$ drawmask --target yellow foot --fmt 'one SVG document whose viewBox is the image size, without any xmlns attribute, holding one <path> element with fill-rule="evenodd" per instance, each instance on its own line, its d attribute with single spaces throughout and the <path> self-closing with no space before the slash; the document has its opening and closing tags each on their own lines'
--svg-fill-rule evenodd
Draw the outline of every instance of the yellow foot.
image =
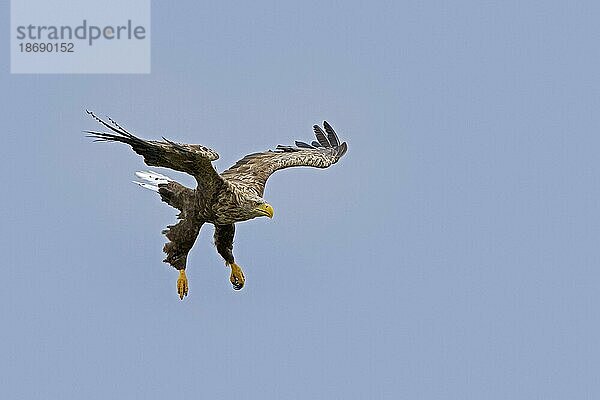
<svg viewBox="0 0 600 400">
<path fill-rule="evenodd" d="M 242 270 L 241 269 L 236 263 L 230 263 L 232 264 L 228 264 L 231 268 L 230 282 L 232 283 L 234 289 L 237 290 L 241 290 L 244 285 L 245 281 L 245 277 Z"/>
<path fill-rule="evenodd" d="M 188 285 L 187 276 L 186 278 L 185 270 L 180 270 L 179 273 L 179 277 L 177 281 L 177 291 L 179 296 L 181 300 L 188 294 Z"/>
</svg>

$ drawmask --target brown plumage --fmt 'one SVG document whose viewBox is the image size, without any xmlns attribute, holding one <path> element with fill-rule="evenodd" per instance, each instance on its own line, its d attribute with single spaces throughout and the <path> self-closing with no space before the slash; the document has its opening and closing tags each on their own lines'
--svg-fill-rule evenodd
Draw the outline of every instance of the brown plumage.
<svg viewBox="0 0 600 400">
<path fill-rule="evenodd" d="M 272 217 L 274 209 L 262 198 L 269 175 L 280 169 L 299 166 L 326 168 L 336 163 L 347 151 L 347 143 L 341 143 L 332 127 L 325 120 L 323 124 L 324 131 L 316 124 L 313 129 L 317 140 L 309 144 L 297 141 L 295 146 L 277 146 L 275 151 L 268 151 L 247 155 L 230 168 L 220 174 L 212 167 L 212 161 L 219 159 L 218 152 L 201 145 L 176 143 L 163 138 L 163 141 L 151 141 L 138 138 L 111 119 L 104 121 L 88 110 L 89 115 L 110 131 L 84 131 L 97 141 L 120 142 L 130 145 L 135 152 L 143 157 L 146 165 L 168 168 L 193 175 L 197 182 L 197 189 L 190 189 L 160 174 L 153 172 L 138 172 L 138 176 L 150 183 L 135 182 L 142 186 L 157 191 L 166 203 L 179 210 L 178 223 L 163 231 L 170 241 L 163 247 L 167 256 L 164 261 L 181 271 L 177 289 L 181 299 L 187 294 L 187 279 L 184 272 L 188 255 L 203 224 L 210 223 L 215 226 L 214 240 L 218 252 L 232 269 L 230 280 L 236 289 L 241 289 L 245 278 L 232 253 L 235 223 L 262 216 Z"/>
</svg>

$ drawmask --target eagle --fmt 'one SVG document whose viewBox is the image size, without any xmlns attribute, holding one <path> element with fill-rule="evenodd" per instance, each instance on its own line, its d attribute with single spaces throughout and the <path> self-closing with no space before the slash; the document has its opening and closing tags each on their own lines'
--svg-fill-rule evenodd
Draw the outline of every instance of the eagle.
<svg viewBox="0 0 600 400">
<path fill-rule="evenodd" d="M 161 141 L 141 139 L 128 131 L 108 116 L 106 121 L 87 109 L 87 114 L 109 131 L 85 130 L 87 136 L 101 142 L 120 142 L 129 145 L 137 154 L 142 156 L 147 166 L 162 167 L 186 173 L 194 177 L 197 184 L 195 189 L 189 188 L 162 174 L 152 171 L 137 171 L 136 176 L 144 182 L 134 181 L 137 185 L 158 193 L 163 201 L 178 210 L 177 223 L 169 226 L 162 232 L 168 240 L 163 249 L 166 254 L 164 261 L 180 272 L 177 281 L 177 292 L 182 301 L 188 293 L 188 280 L 185 273 L 188 254 L 193 246 L 202 226 L 207 223 L 214 225 L 214 243 L 218 252 L 231 269 L 230 281 L 235 290 L 241 290 L 246 279 L 241 268 L 234 260 L 233 245 L 236 223 L 264 216 L 272 218 L 274 213 L 273 207 L 262 197 L 269 176 L 279 170 L 291 167 L 307 167 L 326 168 L 336 163 L 348 151 L 346 142 L 340 143 L 338 136 L 330 124 L 324 121 L 323 128 L 317 125 L 312 126 L 317 140 L 310 144 L 295 140 L 295 146 L 278 145 L 276 149 L 247 155 L 219 174 L 211 163 L 220 157 L 217 152 L 203 145 L 177 143 L 163 137 Z"/>
</svg>

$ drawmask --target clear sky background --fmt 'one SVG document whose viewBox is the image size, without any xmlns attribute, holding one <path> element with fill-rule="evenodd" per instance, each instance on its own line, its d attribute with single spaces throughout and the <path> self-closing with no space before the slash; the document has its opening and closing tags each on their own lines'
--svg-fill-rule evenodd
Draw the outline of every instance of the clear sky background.
<svg viewBox="0 0 600 400">
<path fill-rule="evenodd" d="M 600 5 L 596 2 L 521 1 L 301 2 L 154 2 L 152 8 L 152 73 L 148 75 L 9 75 L 8 36 L 0 42 L 2 148 L 0 313 L 3 322 L 0 344 L 0 397 L 18 399 L 201 398 L 296 399 L 584 399 L 600 397 L 599 155 L 600 151 Z M 141 158 L 123 145 L 91 143 L 80 131 L 98 127 L 84 113 L 86 107 L 112 117 L 143 137 L 205 144 L 221 152 L 215 167 L 222 171 L 245 154 L 312 138 L 311 125 L 327 118 L 350 147 L 344 159 L 328 170 L 298 169 L 276 173 L 270 180 L 264 197 L 276 208 L 273 221 L 263 218 L 238 225 L 234 254 L 247 275 L 246 288 L 235 293 L 228 280 L 228 271 L 212 245 L 213 227 L 205 225 L 189 258 L 190 296 L 180 303 L 175 290 L 176 272 L 163 262 L 161 229 L 175 221 L 175 212 L 151 193 L 131 184 L 134 171 L 145 168 Z M 0 5 L 2 26 L 9 26 L 8 1 Z M 192 178 L 173 173 L 190 185 Z"/>
</svg>

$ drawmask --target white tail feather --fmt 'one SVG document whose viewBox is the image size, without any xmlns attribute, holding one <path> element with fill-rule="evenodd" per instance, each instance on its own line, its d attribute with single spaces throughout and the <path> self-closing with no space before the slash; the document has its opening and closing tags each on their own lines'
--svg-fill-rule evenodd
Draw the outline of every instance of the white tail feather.
<svg viewBox="0 0 600 400">
<path fill-rule="evenodd" d="M 137 177 L 141 179 L 151 183 L 154 185 L 163 184 L 173 180 L 168 177 L 159 173 L 152 171 L 138 171 L 134 173 Z"/>
<path fill-rule="evenodd" d="M 158 186 L 156 186 L 149 184 L 135 181 L 131 181 L 134 183 L 146 189 L 152 190 L 153 191 L 158 192 L 159 190 Z"/>
<path fill-rule="evenodd" d="M 153 171 L 139 171 L 135 172 L 136 177 L 151 183 L 146 183 L 135 181 L 132 182 L 144 188 L 157 192 L 159 191 L 158 184 L 165 184 L 172 181 L 169 177 Z"/>
</svg>

